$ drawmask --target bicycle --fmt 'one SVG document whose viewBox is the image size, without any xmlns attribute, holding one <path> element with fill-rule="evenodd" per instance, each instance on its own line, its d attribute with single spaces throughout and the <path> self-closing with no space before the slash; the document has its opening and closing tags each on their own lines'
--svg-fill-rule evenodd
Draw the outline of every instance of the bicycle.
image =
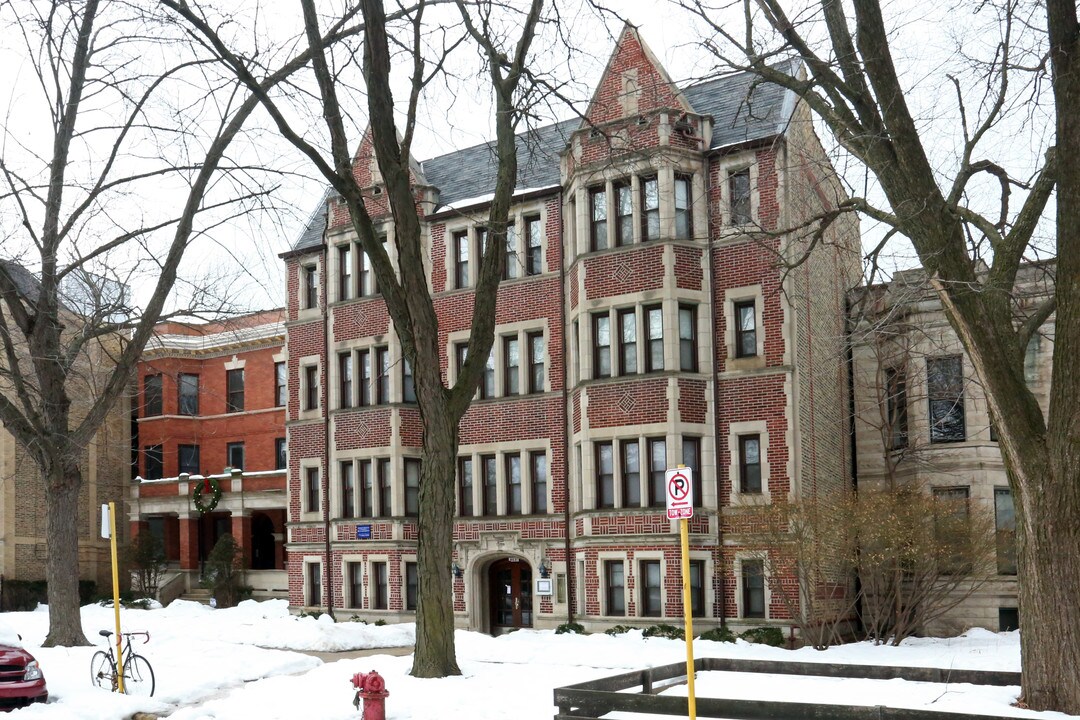
<svg viewBox="0 0 1080 720">
<path fill-rule="evenodd" d="M 121 634 L 127 640 L 122 650 L 123 664 L 123 685 L 125 694 L 149 697 L 153 695 L 155 688 L 155 680 L 152 668 L 146 658 L 135 653 L 132 647 L 132 636 L 145 636 L 144 645 L 150 641 L 150 632 L 140 631 Z M 91 679 L 94 686 L 114 692 L 118 690 L 117 665 L 114 650 L 115 645 L 110 641 L 107 652 L 98 650 L 93 656 L 91 663 Z M 100 630 L 99 635 L 108 639 L 114 634 L 111 630 Z"/>
</svg>

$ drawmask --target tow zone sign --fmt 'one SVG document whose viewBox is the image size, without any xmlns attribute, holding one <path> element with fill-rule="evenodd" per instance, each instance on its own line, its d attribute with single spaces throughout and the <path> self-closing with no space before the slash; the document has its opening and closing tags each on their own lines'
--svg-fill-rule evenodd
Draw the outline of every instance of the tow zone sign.
<svg viewBox="0 0 1080 720">
<path fill-rule="evenodd" d="M 666 506 L 668 519 L 676 520 L 693 518 L 694 512 L 693 479 L 693 470 L 689 466 L 667 470 L 665 478 L 666 483 Z"/>
</svg>

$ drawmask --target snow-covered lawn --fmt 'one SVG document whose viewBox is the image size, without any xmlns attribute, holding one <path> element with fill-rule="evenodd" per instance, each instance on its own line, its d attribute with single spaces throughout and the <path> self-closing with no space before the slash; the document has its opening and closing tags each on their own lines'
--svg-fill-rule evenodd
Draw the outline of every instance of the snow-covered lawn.
<svg viewBox="0 0 1080 720">
<path fill-rule="evenodd" d="M 481 720 L 550 720 L 553 716 L 552 689 L 637 668 L 685 661 L 683 643 L 658 638 L 643 639 L 637 630 L 623 635 L 556 636 L 552 631 L 521 631 L 498 638 L 460 630 L 456 638 L 462 677 L 422 681 L 407 676 L 412 658 L 380 655 L 326 663 L 297 651 L 335 651 L 412 645 L 413 625 L 377 626 L 290 616 L 284 601 L 246 602 L 237 608 L 217 610 L 178 600 L 165 609 L 122 611 L 123 631 L 148 630 L 152 641 L 136 649 L 153 664 L 158 690 L 151 699 L 119 696 L 90 686 L 89 663 L 95 648 L 40 648 L 47 630 L 47 611 L 0 614 L 0 622 L 23 636 L 23 645 L 40 660 L 52 695 L 49 703 L 18 711 L 10 717 L 121 720 L 140 710 L 186 720 L 209 718 L 284 718 L 356 719 L 350 678 L 354 673 L 377 670 L 386 678 L 388 719 L 467 718 Z M 1047 719 L 1067 717 L 1056 713 L 1034 713 L 1010 707 L 1019 689 L 887 681 L 849 680 L 709 672 L 698 675 L 698 696 L 917 707 Z M 1019 667 L 1019 634 L 974 630 L 959 638 L 909 640 L 898 648 L 853 644 L 819 652 L 807 649 L 792 652 L 740 642 L 733 644 L 696 641 L 695 655 L 706 656 L 1018 671 Z M 113 627 L 113 610 L 94 605 L 83 608 L 83 629 L 93 642 L 105 644 L 97 631 Z M 666 691 L 686 695 L 685 685 Z"/>
</svg>

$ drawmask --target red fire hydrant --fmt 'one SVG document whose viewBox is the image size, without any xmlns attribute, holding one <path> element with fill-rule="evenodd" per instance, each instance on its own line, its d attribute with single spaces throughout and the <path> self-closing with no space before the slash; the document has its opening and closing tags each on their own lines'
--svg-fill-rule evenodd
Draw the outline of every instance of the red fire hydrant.
<svg viewBox="0 0 1080 720">
<path fill-rule="evenodd" d="M 389 694 L 385 689 L 385 680 L 375 671 L 368 673 L 357 673 L 352 678 L 352 684 L 357 691 L 352 704 L 359 709 L 362 698 L 363 702 L 362 720 L 385 720 L 385 699 Z"/>
</svg>

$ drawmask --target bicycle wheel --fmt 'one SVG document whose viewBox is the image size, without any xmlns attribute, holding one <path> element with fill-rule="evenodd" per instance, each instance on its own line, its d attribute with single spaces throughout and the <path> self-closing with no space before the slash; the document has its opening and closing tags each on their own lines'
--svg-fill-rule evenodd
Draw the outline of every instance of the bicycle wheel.
<svg viewBox="0 0 1080 720">
<path fill-rule="evenodd" d="M 92 658 L 91 665 L 91 681 L 94 686 L 110 691 L 114 691 L 115 675 L 115 670 L 112 664 L 109 654 L 103 651 L 96 651 Z"/>
<path fill-rule="evenodd" d="M 151 665 L 145 658 L 139 655 L 131 655 L 124 666 L 124 694 L 149 697 L 153 695 L 155 688 L 155 679 Z"/>
</svg>

